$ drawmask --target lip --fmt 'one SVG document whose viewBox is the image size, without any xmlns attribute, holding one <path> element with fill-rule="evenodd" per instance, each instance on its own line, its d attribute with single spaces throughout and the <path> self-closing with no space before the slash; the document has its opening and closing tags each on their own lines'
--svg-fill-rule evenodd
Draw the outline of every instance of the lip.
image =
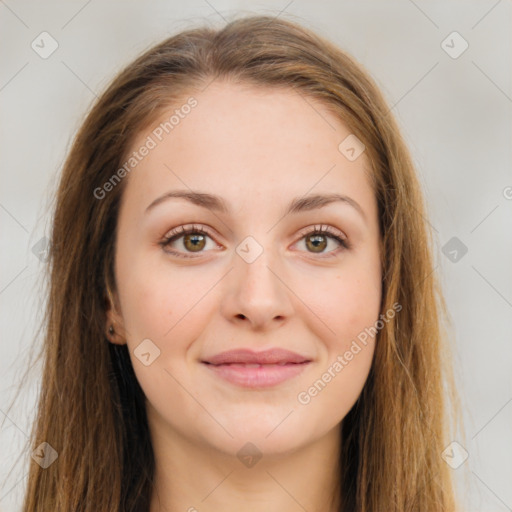
<svg viewBox="0 0 512 512">
<path fill-rule="evenodd" d="M 241 364 L 262 364 L 301 363 L 312 360 L 307 357 L 291 351 L 279 348 L 273 348 L 263 351 L 257 352 L 247 349 L 235 349 L 220 353 L 209 358 L 203 362 L 215 365 L 240 363 Z"/>
<path fill-rule="evenodd" d="M 283 349 L 275 348 L 260 352 L 243 349 L 232 350 L 218 354 L 201 362 L 218 377 L 240 386 L 250 388 L 262 388 L 275 386 L 298 375 L 311 363 L 311 359 L 296 353 Z"/>
</svg>

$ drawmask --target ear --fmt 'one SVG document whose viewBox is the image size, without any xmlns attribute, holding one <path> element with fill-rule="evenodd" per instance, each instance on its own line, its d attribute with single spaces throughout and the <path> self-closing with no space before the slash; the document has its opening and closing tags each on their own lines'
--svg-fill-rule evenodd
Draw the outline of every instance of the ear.
<svg viewBox="0 0 512 512">
<path fill-rule="evenodd" d="M 112 343 L 120 345 L 126 344 L 126 331 L 125 331 L 123 318 L 119 310 L 119 306 L 117 296 L 113 296 L 109 289 L 107 291 L 108 297 L 105 297 L 106 313 L 106 319 L 105 334 L 107 339 Z"/>
</svg>

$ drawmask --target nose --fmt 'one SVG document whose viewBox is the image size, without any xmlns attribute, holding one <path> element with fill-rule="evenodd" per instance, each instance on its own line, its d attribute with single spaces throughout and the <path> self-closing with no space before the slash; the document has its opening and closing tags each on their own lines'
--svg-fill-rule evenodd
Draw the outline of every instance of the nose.
<svg viewBox="0 0 512 512">
<path fill-rule="evenodd" d="M 229 321 L 247 325 L 251 330 L 262 331 L 280 327 L 291 317 L 293 309 L 291 298 L 292 292 L 286 283 L 286 278 L 275 258 L 271 258 L 270 251 L 264 250 L 255 260 L 249 263 L 236 254 L 233 270 L 229 273 L 225 287 L 226 292 L 222 302 L 222 312 Z"/>
</svg>

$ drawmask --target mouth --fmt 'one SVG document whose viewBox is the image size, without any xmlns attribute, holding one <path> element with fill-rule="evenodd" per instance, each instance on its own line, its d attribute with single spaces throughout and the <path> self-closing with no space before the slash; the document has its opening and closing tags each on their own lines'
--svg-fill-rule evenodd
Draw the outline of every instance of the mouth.
<svg viewBox="0 0 512 512">
<path fill-rule="evenodd" d="M 309 358 L 283 349 L 273 349 L 262 352 L 255 352 L 244 349 L 239 349 L 221 353 L 201 362 L 216 376 L 238 386 L 249 388 L 263 388 L 275 386 L 298 375 L 313 361 Z"/>
</svg>

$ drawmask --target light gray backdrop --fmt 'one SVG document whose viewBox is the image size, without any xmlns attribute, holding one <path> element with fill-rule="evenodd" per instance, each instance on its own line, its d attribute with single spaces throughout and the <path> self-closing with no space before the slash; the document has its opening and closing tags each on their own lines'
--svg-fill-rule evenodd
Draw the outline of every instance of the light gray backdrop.
<svg viewBox="0 0 512 512">
<path fill-rule="evenodd" d="M 143 2 L 83 0 L 38 3 L 25 0 L 0 0 L 0 53 L 1 161 L 0 216 L 1 236 L 0 293 L 0 511 L 19 511 L 30 454 L 26 454 L 9 475 L 29 431 L 37 392 L 37 373 L 33 375 L 18 403 L 8 410 L 41 314 L 40 280 L 45 237 L 49 232 L 49 196 L 72 138 L 91 103 L 117 71 L 148 46 L 204 18 L 215 25 L 241 11 L 292 18 L 323 34 L 353 54 L 371 73 L 392 105 L 417 164 L 428 203 L 437 244 L 436 269 L 441 274 L 455 332 L 457 375 L 463 401 L 467 440 L 458 439 L 446 454 L 459 485 L 470 488 L 465 510 L 487 512 L 512 510 L 512 215 L 511 128 L 512 106 L 511 73 L 512 53 L 511 0 L 449 1 L 445 0 L 345 1 L 270 0 L 259 2 L 208 0 Z"/>
</svg>

